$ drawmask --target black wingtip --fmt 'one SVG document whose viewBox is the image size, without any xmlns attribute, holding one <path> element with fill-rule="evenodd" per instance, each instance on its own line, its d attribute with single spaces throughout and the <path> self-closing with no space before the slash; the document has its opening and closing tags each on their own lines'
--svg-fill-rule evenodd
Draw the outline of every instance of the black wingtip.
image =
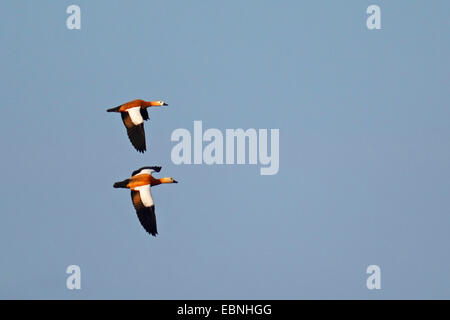
<svg viewBox="0 0 450 320">
<path fill-rule="evenodd" d="M 136 148 L 134 149 L 140 153 L 142 153 L 146 152 L 146 149 L 140 149 Z"/>
</svg>

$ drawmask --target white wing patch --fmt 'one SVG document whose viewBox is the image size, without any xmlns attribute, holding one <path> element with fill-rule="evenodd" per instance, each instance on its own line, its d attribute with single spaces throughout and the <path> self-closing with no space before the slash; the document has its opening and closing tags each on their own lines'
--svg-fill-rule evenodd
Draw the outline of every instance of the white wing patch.
<svg viewBox="0 0 450 320">
<path fill-rule="evenodd" d="M 144 206 L 146 207 L 150 207 L 154 205 L 154 201 L 153 201 L 150 189 L 150 185 L 143 185 L 145 186 L 141 186 L 134 188 L 134 190 L 139 191 L 141 200 Z"/>
<path fill-rule="evenodd" d="M 136 174 L 135 173 L 135 177 L 136 175 L 145 174 L 150 174 L 155 171 L 152 169 L 144 169 L 142 170 Z"/>
<path fill-rule="evenodd" d="M 134 125 L 138 125 L 144 122 L 140 111 L 141 107 L 140 106 L 138 107 L 134 107 L 127 110 L 128 113 Z"/>
</svg>

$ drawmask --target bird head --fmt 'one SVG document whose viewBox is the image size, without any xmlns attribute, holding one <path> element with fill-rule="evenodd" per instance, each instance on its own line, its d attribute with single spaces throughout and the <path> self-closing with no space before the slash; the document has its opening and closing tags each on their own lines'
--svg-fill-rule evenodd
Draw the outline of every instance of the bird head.
<svg viewBox="0 0 450 320">
<path fill-rule="evenodd" d="M 162 183 L 177 183 L 179 182 L 170 177 L 164 177 L 166 178 L 161 178 L 160 181 Z"/>
<path fill-rule="evenodd" d="M 167 106 L 169 105 L 165 102 L 161 100 L 157 100 L 159 101 L 152 101 L 151 104 L 153 106 Z"/>
</svg>

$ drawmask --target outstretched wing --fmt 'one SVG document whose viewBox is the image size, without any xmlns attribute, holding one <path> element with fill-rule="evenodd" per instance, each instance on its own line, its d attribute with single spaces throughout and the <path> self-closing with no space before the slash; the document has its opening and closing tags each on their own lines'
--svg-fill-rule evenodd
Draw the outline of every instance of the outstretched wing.
<svg viewBox="0 0 450 320">
<path fill-rule="evenodd" d="M 143 167 L 132 172 L 132 176 L 134 176 L 140 174 L 150 174 L 154 171 L 156 172 L 160 172 L 161 168 L 160 166 L 145 166 L 147 167 Z"/>
<path fill-rule="evenodd" d="M 135 188 L 131 192 L 131 196 L 134 207 L 135 207 L 138 218 L 141 224 L 147 232 L 153 236 L 155 236 L 158 234 L 156 220 L 154 203 L 151 194 L 150 189 L 150 185 L 146 185 Z"/>
<path fill-rule="evenodd" d="M 127 133 L 130 141 L 137 151 L 142 152 L 146 151 L 146 144 L 144 127 L 143 123 L 143 119 L 141 115 L 139 110 L 135 110 L 135 108 L 132 108 L 128 110 L 130 111 L 122 112 L 121 113 L 122 120 L 127 130 Z M 136 107 L 136 108 L 140 109 L 140 107 Z"/>
</svg>

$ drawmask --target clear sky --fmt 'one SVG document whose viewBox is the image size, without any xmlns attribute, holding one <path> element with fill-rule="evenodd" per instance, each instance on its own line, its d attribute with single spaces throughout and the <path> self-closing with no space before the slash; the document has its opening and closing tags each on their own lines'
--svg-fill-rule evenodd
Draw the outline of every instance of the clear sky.
<svg viewBox="0 0 450 320">
<path fill-rule="evenodd" d="M 450 190 L 449 1 L 212 1 L 9 1 L 2 2 L 0 13 L 0 85 L 2 106 L 1 149 L 0 298 L 117 299 L 202 299 L 407 298 L 450 298 Z M 193 120 L 203 120 L 203 128 L 280 128 L 280 169 L 278 175 L 262 176 L 255 165 L 174 165 L 170 159 L 172 131 L 180 127 L 193 131 Z M 153 188 L 159 235 L 151 238 L 139 224 L 127 190 L 111 188 L 142 165 L 162 165 L 160 176 L 172 176 L 181 183 Z M 150 121 L 146 122 L 148 153 L 138 155 L 129 142 L 119 116 L 104 110 L 136 98 L 167 100 L 169 108 L 150 110 Z M 366 8 L 373 3 L 381 7 L 382 30 L 369 31 L 366 26 Z M 81 266 L 82 290 L 66 289 L 66 267 L 73 264 Z M 66 29 L 66 7 L 74 3 L 81 7 L 81 30 Z M 380 265 L 382 290 L 366 289 L 366 267 L 373 264 Z"/>
</svg>

